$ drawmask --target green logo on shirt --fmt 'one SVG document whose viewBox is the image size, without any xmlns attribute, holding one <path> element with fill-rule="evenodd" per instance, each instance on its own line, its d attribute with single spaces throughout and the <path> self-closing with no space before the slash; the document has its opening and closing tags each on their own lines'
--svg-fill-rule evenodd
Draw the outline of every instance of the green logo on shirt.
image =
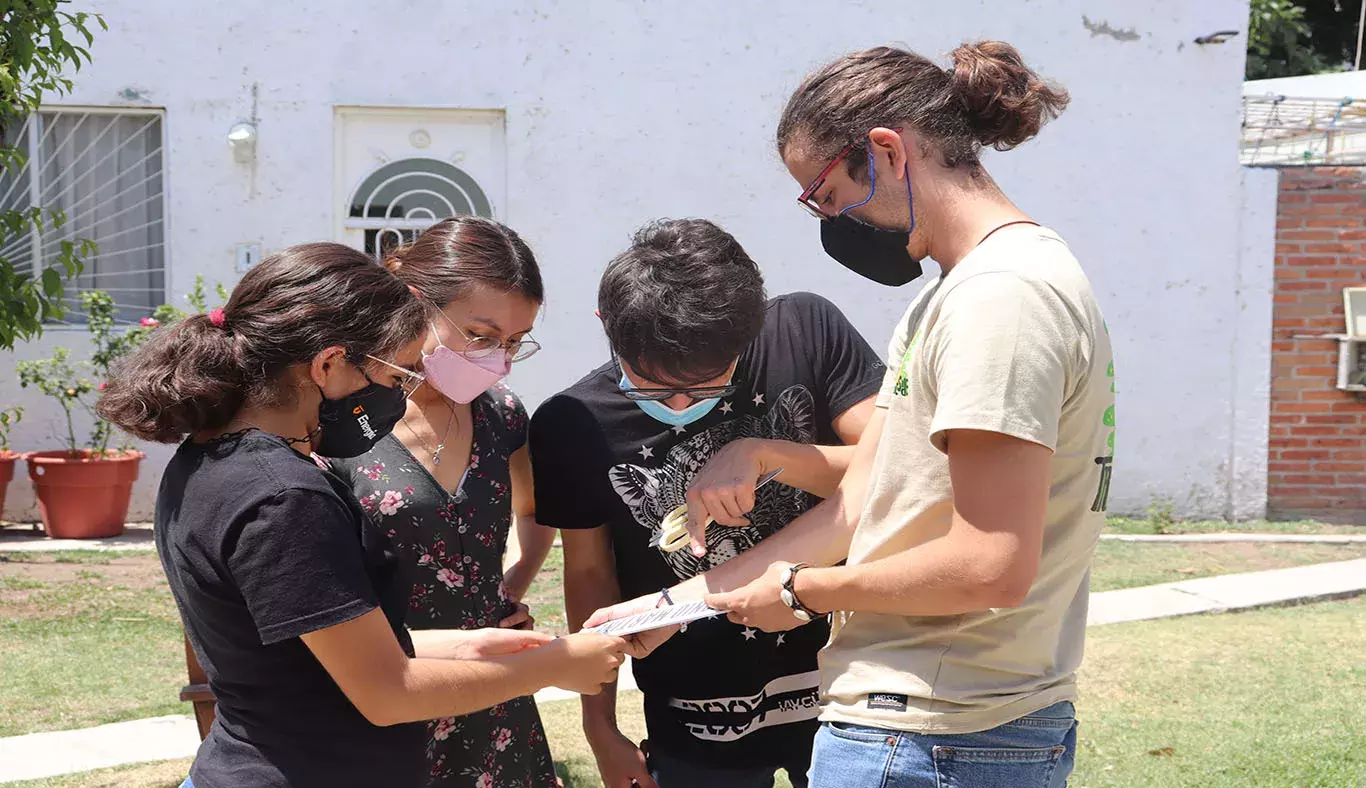
<svg viewBox="0 0 1366 788">
<path fill-rule="evenodd" d="M 1095 458 L 1095 463 L 1101 467 L 1101 474 L 1096 496 L 1091 507 L 1092 512 L 1103 512 L 1107 510 L 1108 504 L 1108 496 L 1111 484 L 1112 468 L 1115 443 L 1115 407 L 1112 403 L 1105 411 L 1102 418 L 1102 422 L 1105 426 L 1110 428 L 1106 440 L 1106 455 Z M 1115 373 L 1113 361 L 1108 365 L 1107 372 L 1111 393 L 1115 392 Z"/>
<path fill-rule="evenodd" d="M 909 390 L 907 369 L 914 349 L 921 333 L 918 330 L 909 343 L 899 365 L 897 378 L 893 390 L 893 394 L 899 396 L 908 396 Z"/>
</svg>

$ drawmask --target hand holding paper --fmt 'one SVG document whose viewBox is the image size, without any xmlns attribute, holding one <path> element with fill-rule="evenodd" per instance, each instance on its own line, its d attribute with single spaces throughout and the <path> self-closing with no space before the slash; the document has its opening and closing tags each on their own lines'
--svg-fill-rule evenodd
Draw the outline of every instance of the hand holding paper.
<svg viewBox="0 0 1366 788">
<path fill-rule="evenodd" d="M 623 636 L 686 624 L 694 621 L 719 615 L 720 611 L 711 608 L 701 601 L 697 601 L 673 605 L 665 605 L 649 610 L 606 621 L 591 627 L 586 626 L 583 631 L 595 632 L 606 635 Z"/>
</svg>

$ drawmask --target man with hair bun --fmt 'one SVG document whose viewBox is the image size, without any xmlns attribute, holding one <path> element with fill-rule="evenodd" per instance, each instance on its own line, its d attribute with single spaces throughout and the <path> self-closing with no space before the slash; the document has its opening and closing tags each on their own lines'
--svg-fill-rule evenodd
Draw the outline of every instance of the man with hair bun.
<svg viewBox="0 0 1366 788">
<path fill-rule="evenodd" d="M 987 40 L 957 47 L 948 69 L 912 52 L 882 46 L 840 58 L 811 74 L 790 98 L 777 129 L 778 151 L 802 190 L 798 202 L 819 220 L 822 246 L 840 264 L 882 285 L 900 286 L 921 276 L 920 260 L 932 256 L 943 272 L 916 295 L 894 331 L 878 406 L 836 494 L 746 554 L 668 591 L 674 601 L 703 598 L 741 624 L 773 632 L 789 630 L 833 612 L 832 637 L 820 657 L 822 715 L 810 776 L 812 786 L 1065 786 L 1076 749 L 1075 674 L 1082 658 L 1091 561 L 1105 515 L 1114 445 L 1114 368 L 1108 330 L 1085 273 L 1057 232 L 1042 227 L 1008 199 L 980 162 L 981 149 L 1009 150 L 1029 140 L 1067 105 L 1068 94 L 1031 71 L 1011 44 Z M 658 593 L 597 612 L 589 625 L 653 606 Z"/>
</svg>

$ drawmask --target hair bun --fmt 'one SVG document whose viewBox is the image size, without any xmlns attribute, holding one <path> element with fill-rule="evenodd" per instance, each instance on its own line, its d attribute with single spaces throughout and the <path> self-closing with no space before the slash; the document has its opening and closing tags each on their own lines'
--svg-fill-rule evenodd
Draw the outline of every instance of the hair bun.
<svg viewBox="0 0 1366 788">
<path fill-rule="evenodd" d="M 990 40 L 962 44 L 952 52 L 953 65 L 950 75 L 950 90 L 962 104 L 968 124 L 980 144 L 1004 151 L 1013 148 L 1034 137 L 1045 123 L 1058 116 L 1070 100 L 1066 89 L 1046 82 L 1036 73 L 1025 65 L 1018 51 L 1008 43 Z"/>
</svg>

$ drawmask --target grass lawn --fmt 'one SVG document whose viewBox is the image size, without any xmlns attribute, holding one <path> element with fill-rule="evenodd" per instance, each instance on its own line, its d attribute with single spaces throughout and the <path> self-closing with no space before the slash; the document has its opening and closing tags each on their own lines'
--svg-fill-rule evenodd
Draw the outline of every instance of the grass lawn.
<svg viewBox="0 0 1366 788">
<path fill-rule="evenodd" d="M 559 635 L 568 633 L 563 601 L 563 551 L 558 547 L 553 547 L 528 590 L 523 600 L 530 608 L 536 622 L 535 629 Z"/>
<path fill-rule="evenodd" d="M 1317 563 L 1366 558 L 1366 544 L 1343 545 L 1256 543 L 1192 544 L 1130 543 L 1104 540 L 1098 546 L 1091 582 L 1093 592 L 1170 582 L 1223 574 L 1256 571 Z M 544 568 L 529 590 L 526 599 L 536 619 L 538 629 L 558 634 L 566 633 L 561 587 L 563 552 L 557 548 L 551 550 Z"/>
<path fill-rule="evenodd" d="M 73 553 L 45 554 L 0 553 L 0 696 L 0 736 L 79 727 L 184 712 L 177 690 L 185 683 L 184 657 L 178 616 L 156 558 L 152 553 Z"/>
<path fill-rule="evenodd" d="M 1178 581 L 1217 575 L 1257 571 L 1303 565 L 1366 558 L 1366 544 L 1335 545 L 1330 544 L 1243 543 L 1195 544 L 1146 543 L 1103 541 L 1098 544 L 1091 580 L 1092 593 Z"/>
<path fill-rule="evenodd" d="M 563 550 L 554 546 L 550 551 L 540 571 L 528 589 L 523 601 L 529 606 L 536 621 L 536 629 L 558 635 L 568 633 L 563 601 Z"/>
<path fill-rule="evenodd" d="M 1299 607 L 1108 626 L 1090 631 L 1083 677 L 1081 752 L 1073 786 L 1366 786 L 1366 731 L 1360 712 L 1366 701 L 1366 598 Z M 0 554 L 0 737 L 190 711 L 176 696 L 185 676 L 179 621 L 152 552 L 108 553 L 73 551 L 47 554 Z M 1100 544 L 1091 585 L 1099 591 L 1219 574 L 1366 557 L 1366 545 L 1224 544 L 1136 544 L 1110 541 Z M 592 756 L 580 732 L 578 701 L 562 701 L 541 706 L 558 769 L 570 788 L 599 785 Z M 183 779 L 188 761 L 133 766 L 13 785 L 34 788 L 121 786 L 173 788 Z M 561 601 L 562 553 L 556 548 L 527 596 L 542 630 L 563 633 L 565 625 Z M 636 739 L 644 736 L 637 693 L 625 693 L 620 701 L 623 729 Z"/>
<path fill-rule="evenodd" d="M 1107 626 L 1090 630 L 1082 674 L 1079 712 L 1082 722 L 1077 772 L 1071 783 L 1075 788 L 1107 788 L 1113 786 L 1271 786 L 1331 788 L 1366 785 L 1366 730 L 1362 713 L 1366 700 L 1366 597 L 1352 600 L 1230 614 L 1187 617 Z"/>
<path fill-rule="evenodd" d="M 1306 606 L 1115 625 L 1091 630 L 1081 678 L 1081 732 L 1074 788 L 1127 788 L 1131 786 L 1226 788 L 1336 788 L 1366 784 L 1366 732 L 1360 712 L 1366 704 L 1366 667 L 1359 658 L 1366 650 L 1366 598 Z M 600 785 L 589 749 L 580 732 L 578 702 L 571 700 L 541 705 L 542 715 L 561 776 L 570 788 L 595 788 Z M 189 764 L 185 760 L 16 784 L 15 788 L 89 788 L 111 786 L 134 788 L 174 788 Z M 620 702 L 623 729 L 634 738 L 643 736 L 638 693 L 625 693 Z"/>
<path fill-rule="evenodd" d="M 1308 534 L 1323 535 L 1366 535 L 1366 527 L 1359 526 L 1331 524 L 1314 521 L 1267 521 L 1263 520 L 1232 523 L 1225 521 L 1181 521 L 1161 512 L 1155 512 L 1147 517 L 1110 517 L 1107 521 L 1106 533 L 1136 534 L 1250 533 Z"/>
<path fill-rule="evenodd" d="M 128 765 L 77 774 L 27 781 L 5 783 L 5 788 L 179 788 L 187 775 L 192 759 L 181 759 L 170 761 Z"/>
<path fill-rule="evenodd" d="M 151 552 L 109 553 L 77 551 L 45 554 L 0 554 L 0 685 L 0 736 L 77 727 L 188 711 L 176 696 L 185 679 L 180 627 L 156 558 Z M 1246 544 L 1181 545 L 1108 542 L 1099 544 L 1091 585 L 1095 592 L 1213 575 L 1366 557 L 1366 545 Z M 562 552 L 555 548 L 526 597 L 541 630 L 559 634 L 567 631 L 561 598 Z"/>
</svg>

